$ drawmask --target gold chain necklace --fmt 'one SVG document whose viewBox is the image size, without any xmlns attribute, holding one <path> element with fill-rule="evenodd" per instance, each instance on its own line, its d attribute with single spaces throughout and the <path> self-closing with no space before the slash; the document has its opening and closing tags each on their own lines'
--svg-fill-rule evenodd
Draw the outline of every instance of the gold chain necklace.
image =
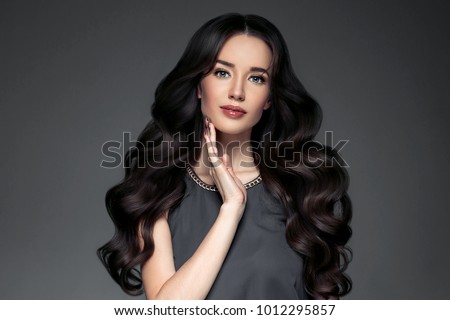
<svg viewBox="0 0 450 320">
<path fill-rule="evenodd" d="M 201 187 L 206 190 L 218 192 L 219 191 L 217 187 L 213 185 L 207 184 L 200 179 L 194 171 L 189 165 L 188 166 L 187 164 L 186 169 L 191 178 Z M 247 189 L 248 189 L 258 184 L 262 181 L 262 178 L 260 174 L 259 176 L 249 182 L 243 185 Z"/>
</svg>

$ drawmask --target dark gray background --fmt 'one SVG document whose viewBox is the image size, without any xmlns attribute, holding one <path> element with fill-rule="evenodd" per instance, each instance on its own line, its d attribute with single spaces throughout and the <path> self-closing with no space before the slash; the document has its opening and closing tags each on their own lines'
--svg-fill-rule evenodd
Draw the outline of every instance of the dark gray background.
<svg viewBox="0 0 450 320">
<path fill-rule="evenodd" d="M 95 255 L 95 250 L 112 236 L 113 226 L 104 207 L 105 191 L 123 177 L 124 169 L 101 169 L 101 145 L 108 140 L 122 140 L 122 132 L 130 132 L 134 140 L 149 120 L 149 111 L 156 85 L 174 66 L 193 32 L 208 19 L 227 12 L 256 13 L 266 17 L 279 27 L 289 46 L 293 63 L 299 77 L 323 108 L 325 120 L 317 140 L 324 141 L 325 131 L 334 131 L 334 141 L 350 140 L 341 153 L 350 166 L 351 186 L 349 191 L 354 209 L 352 248 L 355 257 L 348 271 L 355 283 L 349 299 L 450 299 L 450 277 L 448 188 L 450 155 L 448 141 L 450 62 L 449 1 L 195 1 L 0 1 L 0 86 L 2 154 L 0 158 L 2 182 L 0 188 L 0 299 L 117 299 L 128 298 L 109 277 Z"/>
</svg>

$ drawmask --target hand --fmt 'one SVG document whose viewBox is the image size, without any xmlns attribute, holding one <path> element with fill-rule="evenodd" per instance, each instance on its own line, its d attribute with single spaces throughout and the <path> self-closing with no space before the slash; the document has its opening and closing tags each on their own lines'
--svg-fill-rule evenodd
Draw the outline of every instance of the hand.
<svg viewBox="0 0 450 320">
<path fill-rule="evenodd" d="M 204 137 L 206 142 L 208 154 L 208 160 L 210 161 L 211 165 L 209 172 L 222 197 L 224 204 L 231 205 L 236 205 L 241 208 L 243 213 L 247 199 L 247 192 L 242 182 L 235 174 L 231 165 L 230 158 L 225 152 L 222 158 L 219 157 L 216 142 L 216 133 L 214 125 L 205 118 L 205 124 Z"/>
</svg>

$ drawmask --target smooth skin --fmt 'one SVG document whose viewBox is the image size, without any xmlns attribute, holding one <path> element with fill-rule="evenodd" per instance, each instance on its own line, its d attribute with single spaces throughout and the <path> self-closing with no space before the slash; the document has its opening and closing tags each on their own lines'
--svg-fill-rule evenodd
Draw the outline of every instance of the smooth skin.
<svg viewBox="0 0 450 320">
<path fill-rule="evenodd" d="M 247 161 L 252 158 L 248 148 L 252 127 L 260 120 L 263 110 L 270 108 L 269 93 L 269 76 L 272 54 L 269 47 L 258 38 L 241 34 L 230 38 L 219 53 L 217 63 L 213 71 L 202 79 L 198 89 L 199 98 L 202 99 L 202 111 L 205 116 L 205 125 L 201 155 L 194 170 L 201 179 L 207 183 L 216 185 L 223 201 L 215 222 L 193 255 L 179 269 L 175 271 L 170 230 L 167 220 L 167 212 L 154 224 L 153 235 L 155 249 L 153 254 L 141 267 L 141 274 L 147 299 L 205 299 L 214 283 L 233 240 L 238 226 L 244 212 L 247 200 L 247 192 L 242 181 L 247 182 L 255 178 L 259 173 L 256 166 L 241 166 L 242 161 Z M 228 119 L 219 107 L 226 104 L 238 105 L 248 112 L 240 119 Z M 226 148 L 218 148 L 218 141 L 222 147 L 231 141 L 237 141 L 239 152 L 233 152 Z M 143 243 L 141 238 L 141 248 Z"/>
</svg>

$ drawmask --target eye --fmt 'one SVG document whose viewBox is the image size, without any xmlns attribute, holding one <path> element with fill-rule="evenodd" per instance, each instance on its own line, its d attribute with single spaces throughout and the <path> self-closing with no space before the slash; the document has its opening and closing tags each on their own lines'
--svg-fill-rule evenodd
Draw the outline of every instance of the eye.
<svg viewBox="0 0 450 320">
<path fill-rule="evenodd" d="M 261 76 L 251 76 L 249 79 L 250 81 L 255 83 L 257 84 L 261 84 L 265 83 L 265 79 Z"/>
<path fill-rule="evenodd" d="M 226 70 L 217 69 L 219 70 L 214 71 L 214 75 L 219 78 L 226 78 L 230 77 L 229 71 L 228 73 Z"/>
</svg>

